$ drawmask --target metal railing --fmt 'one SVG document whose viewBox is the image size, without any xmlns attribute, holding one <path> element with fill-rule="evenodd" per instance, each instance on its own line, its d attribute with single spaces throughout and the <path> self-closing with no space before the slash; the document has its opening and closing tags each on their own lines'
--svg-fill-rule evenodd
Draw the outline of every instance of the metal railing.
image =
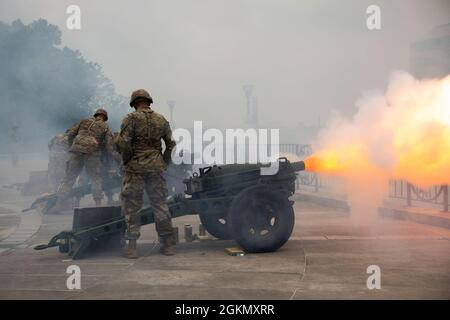
<svg viewBox="0 0 450 320">
<path fill-rule="evenodd" d="M 428 203 L 441 206 L 444 212 L 449 212 L 449 186 L 447 185 L 434 186 L 425 190 L 421 188 L 406 181 L 400 180 L 391 180 L 390 185 L 389 196 L 392 198 L 405 199 L 407 206 L 412 206 L 414 201 L 425 203 Z"/>
</svg>

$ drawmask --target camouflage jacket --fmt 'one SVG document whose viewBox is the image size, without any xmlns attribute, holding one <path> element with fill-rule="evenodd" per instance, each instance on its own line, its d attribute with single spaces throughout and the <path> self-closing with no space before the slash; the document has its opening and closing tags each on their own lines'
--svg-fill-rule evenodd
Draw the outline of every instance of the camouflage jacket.
<svg viewBox="0 0 450 320">
<path fill-rule="evenodd" d="M 113 155 L 113 138 L 112 133 L 106 122 L 92 118 L 88 118 L 82 120 L 77 124 L 68 130 L 67 134 L 71 152 L 90 154 L 96 152 L 100 152 L 105 151 L 109 154 Z"/>
<path fill-rule="evenodd" d="M 125 171 L 137 173 L 154 172 L 161 172 L 165 170 L 170 161 L 171 153 L 175 145 L 169 123 L 163 116 L 149 109 L 132 112 L 123 119 L 120 132 L 117 138 L 116 143 L 118 149 L 122 156 L 123 162 L 125 166 Z M 165 150 L 162 154 L 162 145 L 161 140 L 164 140 L 165 146 Z"/>
<path fill-rule="evenodd" d="M 69 145 L 68 136 L 65 134 L 58 134 L 50 140 L 49 145 L 48 143 L 49 154 L 52 155 L 56 156 L 61 155 L 65 155 L 68 153 L 69 149 Z"/>
</svg>

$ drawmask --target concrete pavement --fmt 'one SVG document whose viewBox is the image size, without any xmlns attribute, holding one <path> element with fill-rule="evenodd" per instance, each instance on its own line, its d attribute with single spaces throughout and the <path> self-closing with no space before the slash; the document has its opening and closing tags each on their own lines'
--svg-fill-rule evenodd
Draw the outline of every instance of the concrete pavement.
<svg viewBox="0 0 450 320">
<path fill-rule="evenodd" d="M 416 224 L 411 222 L 379 218 L 372 222 L 354 224 L 348 213 L 315 204 L 297 202 L 295 206 L 296 216 L 296 227 L 290 241 L 278 252 L 263 254 L 248 254 L 242 257 L 233 257 L 225 254 L 225 248 L 235 245 L 233 241 L 214 240 L 179 244 L 175 257 L 160 256 L 153 226 L 145 226 L 139 246 L 140 260 L 128 260 L 121 257 L 118 251 L 93 253 L 80 260 L 72 261 L 54 248 L 38 252 L 31 249 L 34 244 L 45 242 L 53 235 L 71 226 L 71 215 L 44 216 L 39 231 L 24 243 L 0 254 L 0 299 L 226 299 L 377 299 L 450 298 L 449 252 L 450 246 L 450 230 Z M 66 268 L 74 263 L 81 268 L 81 290 L 68 290 Z M 367 266 L 374 264 L 381 268 L 381 290 L 367 290 Z M 198 226 L 198 217 L 183 217 L 174 221 L 181 228 L 186 223 Z"/>
</svg>

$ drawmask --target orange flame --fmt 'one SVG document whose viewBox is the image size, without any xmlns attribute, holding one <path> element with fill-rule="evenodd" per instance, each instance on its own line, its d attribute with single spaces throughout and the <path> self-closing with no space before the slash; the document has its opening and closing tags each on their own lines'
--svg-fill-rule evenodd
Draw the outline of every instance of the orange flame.
<svg viewBox="0 0 450 320">
<path fill-rule="evenodd" d="M 363 175 L 367 173 L 381 175 L 387 178 L 404 179 L 416 184 L 426 187 L 437 184 L 450 184 L 450 76 L 440 80 L 426 80 L 420 81 L 405 73 L 395 73 L 392 78 L 386 94 L 367 96 L 358 102 L 359 110 L 351 121 L 338 119 L 322 132 L 317 153 L 305 160 L 306 170 L 314 172 L 319 172 L 346 177 L 350 176 Z"/>
</svg>

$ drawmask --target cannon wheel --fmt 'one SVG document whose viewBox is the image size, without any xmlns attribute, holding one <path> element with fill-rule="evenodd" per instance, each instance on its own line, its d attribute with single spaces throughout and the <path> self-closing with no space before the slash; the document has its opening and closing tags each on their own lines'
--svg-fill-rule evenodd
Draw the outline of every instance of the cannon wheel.
<svg viewBox="0 0 450 320">
<path fill-rule="evenodd" d="M 229 224 L 226 215 L 222 215 L 224 216 L 213 214 L 204 213 L 200 215 L 200 220 L 202 224 L 208 232 L 213 236 L 219 239 L 224 240 L 232 239 L 232 235 L 229 229 Z"/>
<path fill-rule="evenodd" d="M 293 230 L 295 219 L 294 212 L 289 199 L 265 186 L 255 186 L 242 190 L 233 201 L 228 215 L 228 219 L 233 238 L 245 251 L 250 253 L 269 252 L 275 251 L 285 244 L 288 240 Z"/>
</svg>

